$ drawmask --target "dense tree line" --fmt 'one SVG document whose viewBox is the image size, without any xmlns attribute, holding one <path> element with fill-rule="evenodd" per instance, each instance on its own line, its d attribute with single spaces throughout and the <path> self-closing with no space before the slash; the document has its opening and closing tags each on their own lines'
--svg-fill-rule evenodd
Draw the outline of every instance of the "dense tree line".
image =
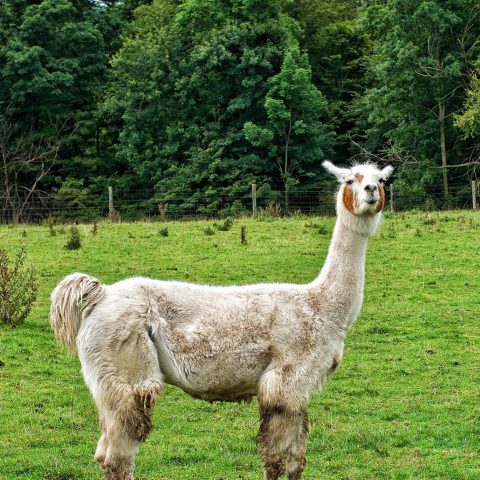
<svg viewBox="0 0 480 480">
<path fill-rule="evenodd" d="M 458 194 L 458 185 L 466 185 L 479 163 L 480 109 L 480 7 L 477 0 L 299 0 L 292 2 L 285 0 L 4 0 L 0 5 L 0 116 L 1 206 L 19 215 L 31 203 L 55 198 L 69 205 L 78 205 L 113 184 L 117 192 L 146 191 L 152 202 L 175 202 L 179 209 L 191 207 L 201 197 L 204 211 L 234 213 L 242 208 L 239 202 L 254 181 L 261 196 L 288 207 L 289 190 L 323 189 L 326 181 L 319 164 L 326 156 L 341 164 L 356 158 L 393 162 L 397 168 L 396 183 L 410 193 L 443 193 L 444 202 Z"/>
</svg>

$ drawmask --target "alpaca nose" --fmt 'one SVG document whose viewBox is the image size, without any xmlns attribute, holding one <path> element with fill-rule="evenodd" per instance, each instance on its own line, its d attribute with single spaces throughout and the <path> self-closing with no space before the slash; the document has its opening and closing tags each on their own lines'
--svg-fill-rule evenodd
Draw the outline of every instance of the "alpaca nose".
<svg viewBox="0 0 480 480">
<path fill-rule="evenodd" d="M 377 190 L 377 185 L 373 184 L 369 184 L 364 187 L 365 192 L 366 191 L 369 191 L 373 193 L 374 192 Z"/>
</svg>

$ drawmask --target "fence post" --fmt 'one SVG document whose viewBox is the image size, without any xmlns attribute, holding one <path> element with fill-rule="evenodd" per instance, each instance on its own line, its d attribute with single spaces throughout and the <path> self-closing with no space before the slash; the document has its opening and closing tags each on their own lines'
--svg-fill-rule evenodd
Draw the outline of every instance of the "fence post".
<svg viewBox="0 0 480 480">
<path fill-rule="evenodd" d="M 476 181 L 474 180 L 473 179 L 471 183 L 472 193 L 472 205 L 474 210 L 478 209 L 477 208 L 477 204 L 476 191 L 477 193 Z"/>
<path fill-rule="evenodd" d="M 108 188 L 108 196 L 109 214 L 109 218 L 112 218 L 112 214 L 114 213 L 113 200 L 113 189 L 110 185 Z"/>
<path fill-rule="evenodd" d="M 252 185 L 252 217 L 255 219 L 257 215 L 257 202 L 256 189 L 256 185 L 254 182 Z"/>
<path fill-rule="evenodd" d="M 390 197 L 390 207 L 391 213 L 394 213 L 394 193 L 393 182 L 390 186 L 390 191 L 389 189 Z"/>
</svg>

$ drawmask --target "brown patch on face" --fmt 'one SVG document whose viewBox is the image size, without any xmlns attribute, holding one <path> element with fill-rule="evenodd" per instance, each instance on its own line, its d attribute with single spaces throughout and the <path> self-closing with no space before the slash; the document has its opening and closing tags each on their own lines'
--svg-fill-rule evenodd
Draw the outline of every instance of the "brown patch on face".
<svg viewBox="0 0 480 480">
<path fill-rule="evenodd" d="M 379 185 L 378 190 L 379 188 L 379 199 L 375 210 L 377 214 L 383 210 L 385 202 L 385 193 L 383 185 Z"/>
<path fill-rule="evenodd" d="M 364 175 L 357 173 L 354 175 L 355 179 L 359 182 L 363 182 L 362 181 L 364 177 Z"/>
<path fill-rule="evenodd" d="M 355 195 L 351 188 L 350 189 L 349 185 L 345 185 L 344 187 L 343 196 L 343 202 L 346 209 L 352 213 L 354 213 L 354 211 L 356 203 Z"/>
</svg>

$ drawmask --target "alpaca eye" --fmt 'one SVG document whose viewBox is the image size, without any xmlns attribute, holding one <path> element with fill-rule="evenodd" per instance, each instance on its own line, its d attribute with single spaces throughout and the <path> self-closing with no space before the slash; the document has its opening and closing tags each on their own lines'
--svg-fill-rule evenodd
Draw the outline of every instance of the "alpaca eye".
<svg viewBox="0 0 480 480">
<path fill-rule="evenodd" d="M 354 181 L 352 178 L 351 180 L 347 180 L 346 183 L 347 185 L 351 185 L 355 182 Z"/>
<path fill-rule="evenodd" d="M 379 182 L 380 184 L 384 184 L 386 181 L 385 179 L 381 178 L 380 177 Z"/>
</svg>

